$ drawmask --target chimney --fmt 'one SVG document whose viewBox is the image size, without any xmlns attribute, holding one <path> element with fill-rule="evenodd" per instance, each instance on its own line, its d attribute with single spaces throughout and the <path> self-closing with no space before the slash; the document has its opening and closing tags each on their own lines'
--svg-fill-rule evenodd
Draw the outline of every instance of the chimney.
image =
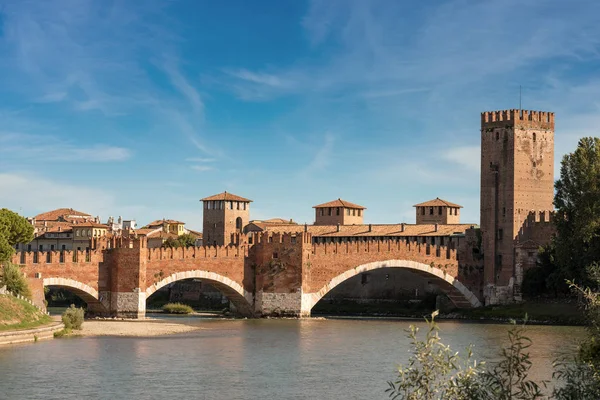
<svg viewBox="0 0 600 400">
<path fill-rule="evenodd" d="M 337 227 L 337 232 L 340 232 L 340 225 L 338 222 Z"/>
<path fill-rule="evenodd" d="M 369 224 L 368 227 L 368 232 L 371 232 L 372 230 L 372 224 Z"/>
<path fill-rule="evenodd" d="M 62 230 L 62 228 L 60 227 L 58 227 L 58 232 L 61 232 Z"/>
<path fill-rule="evenodd" d="M 401 232 L 404 232 L 405 230 L 405 223 L 401 223 Z"/>
<path fill-rule="evenodd" d="M 305 222 L 304 227 L 304 232 L 308 232 L 307 224 Z"/>
<path fill-rule="evenodd" d="M 438 232 L 438 225 L 436 222 L 435 226 L 434 230 L 435 228 L 435 232 Z"/>
</svg>

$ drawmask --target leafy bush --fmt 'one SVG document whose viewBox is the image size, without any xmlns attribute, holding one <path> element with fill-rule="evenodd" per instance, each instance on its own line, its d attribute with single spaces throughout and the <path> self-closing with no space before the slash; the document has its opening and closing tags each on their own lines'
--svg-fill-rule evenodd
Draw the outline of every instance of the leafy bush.
<svg viewBox="0 0 600 400">
<path fill-rule="evenodd" d="M 81 330 L 84 319 L 84 310 L 81 308 L 77 308 L 72 304 L 62 315 L 62 321 L 65 325 L 65 329 L 68 330 L 74 329 L 77 330 Z"/>
<path fill-rule="evenodd" d="M 189 306 L 185 304 L 179 303 L 168 303 L 163 306 L 163 311 L 167 313 L 174 314 L 188 314 L 193 313 L 193 309 Z"/>
<path fill-rule="evenodd" d="M 19 266 L 9 263 L 5 263 L 2 269 L 2 275 L 0 278 L 0 286 L 6 285 L 7 289 L 14 294 L 17 294 L 29 298 L 31 297 L 31 292 L 26 279 Z"/>
</svg>

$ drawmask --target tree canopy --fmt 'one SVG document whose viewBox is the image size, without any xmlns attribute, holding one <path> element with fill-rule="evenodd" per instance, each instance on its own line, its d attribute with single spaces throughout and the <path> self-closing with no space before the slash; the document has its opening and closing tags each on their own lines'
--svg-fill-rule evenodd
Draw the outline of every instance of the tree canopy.
<svg viewBox="0 0 600 400">
<path fill-rule="evenodd" d="M 167 248 L 186 247 L 190 247 L 195 246 L 196 237 L 188 233 L 186 234 L 179 235 L 176 239 L 172 238 L 167 238 L 163 244 L 163 247 Z"/>
<path fill-rule="evenodd" d="M 14 251 L 14 246 L 18 243 L 27 243 L 33 240 L 34 227 L 23 217 L 14 212 L 2 207 L 0 210 L 0 263 L 9 261 Z"/>
<path fill-rule="evenodd" d="M 559 179 L 555 184 L 556 193 L 554 202 L 556 209 L 556 222 L 557 235 L 554 243 L 556 248 L 555 261 L 557 265 L 568 279 L 582 281 L 589 284 L 587 268 L 600 262 L 600 138 L 587 137 L 580 139 L 577 149 L 573 153 L 567 154 L 563 157 Z"/>
</svg>

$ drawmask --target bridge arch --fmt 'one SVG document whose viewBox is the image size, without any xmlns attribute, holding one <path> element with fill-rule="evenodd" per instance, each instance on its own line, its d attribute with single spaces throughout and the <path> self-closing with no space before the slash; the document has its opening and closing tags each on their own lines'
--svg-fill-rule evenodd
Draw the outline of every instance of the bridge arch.
<svg viewBox="0 0 600 400">
<path fill-rule="evenodd" d="M 97 290 L 89 286 L 78 281 L 66 278 L 51 277 L 43 279 L 43 286 L 45 287 L 52 286 L 67 289 L 75 294 L 88 304 L 88 312 L 93 313 L 104 314 L 108 311 L 104 303 L 103 305 L 103 299 L 100 299 Z"/>
<path fill-rule="evenodd" d="M 317 292 L 304 294 L 302 298 L 302 310 L 304 315 L 309 315 L 311 310 L 324 296 L 341 283 L 359 274 L 373 270 L 383 268 L 403 268 L 411 271 L 423 276 L 434 277 L 437 281 L 441 283 L 440 288 L 458 308 L 481 307 L 481 302 L 472 292 L 453 276 L 448 274 L 439 268 L 429 265 L 413 261 L 392 259 L 394 260 L 378 261 L 360 265 L 350 269 L 343 273 L 338 275 L 332 279 Z"/>
<path fill-rule="evenodd" d="M 208 281 L 208 283 L 220 291 L 232 302 L 236 309 L 242 316 L 249 317 L 254 315 L 251 301 L 248 300 L 252 295 L 246 292 L 240 284 L 224 276 L 212 272 L 201 270 L 194 270 L 174 273 L 162 280 L 148 287 L 145 292 L 147 299 L 158 290 L 166 285 L 180 280 L 196 278 Z"/>
</svg>

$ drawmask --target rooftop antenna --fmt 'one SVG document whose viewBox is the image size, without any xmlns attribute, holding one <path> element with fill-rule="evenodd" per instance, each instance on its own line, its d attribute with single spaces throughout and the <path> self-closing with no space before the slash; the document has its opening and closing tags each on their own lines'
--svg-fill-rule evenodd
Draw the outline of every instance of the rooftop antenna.
<svg viewBox="0 0 600 400">
<path fill-rule="evenodd" d="M 522 108 L 522 88 L 520 84 L 519 89 L 519 109 L 521 112 Z"/>
</svg>

